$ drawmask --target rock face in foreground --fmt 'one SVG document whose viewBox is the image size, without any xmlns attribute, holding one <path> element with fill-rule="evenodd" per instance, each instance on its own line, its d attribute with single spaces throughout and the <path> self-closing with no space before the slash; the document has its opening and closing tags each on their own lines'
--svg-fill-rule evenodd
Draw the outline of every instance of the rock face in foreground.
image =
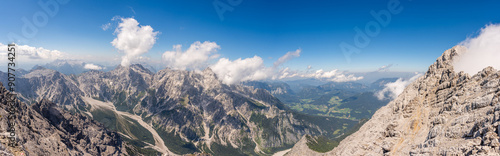
<svg viewBox="0 0 500 156">
<path fill-rule="evenodd" d="M 6 96 L 8 92 L 0 82 L 0 113 L 2 120 L 0 120 L 0 131 L 2 135 L 0 137 L 0 155 L 21 155 L 22 152 L 25 155 L 62 155 L 128 155 L 124 150 L 122 141 L 119 135 L 115 132 L 109 131 L 99 124 L 85 116 L 78 114 L 73 115 L 66 111 L 62 110 L 53 103 L 44 99 L 30 107 L 18 101 L 15 123 L 15 128 L 19 146 L 13 147 L 7 146 L 8 140 L 7 123 L 8 107 L 6 104 Z"/>
<path fill-rule="evenodd" d="M 319 153 L 315 151 L 314 151 L 308 147 L 307 142 L 306 135 L 304 135 L 293 147 L 290 151 L 285 154 L 287 156 L 298 156 L 315 155 L 320 155 L 323 153 Z"/>
<path fill-rule="evenodd" d="M 311 153 L 307 155 L 500 155 L 499 131 L 500 125 L 500 104 L 499 100 L 500 90 L 499 82 L 500 78 L 500 72 L 490 67 L 484 69 L 471 77 L 463 72 L 455 72 L 452 65 L 454 60 L 466 51 L 465 47 L 457 46 L 444 52 L 429 69 L 426 74 L 409 85 L 399 97 L 377 111 L 372 118 L 355 133 L 342 141 L 339 146 L 327 153 Z M 288 155 L 297 155 L 297 149 L 293 149 Z"/>
</svg>

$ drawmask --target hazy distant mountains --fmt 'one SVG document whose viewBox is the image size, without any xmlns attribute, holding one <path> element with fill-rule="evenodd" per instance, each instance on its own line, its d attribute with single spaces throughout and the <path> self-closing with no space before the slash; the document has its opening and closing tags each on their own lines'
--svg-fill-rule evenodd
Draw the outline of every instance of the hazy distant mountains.
<svg viewBox="0 0 500 156">
<path fill-rule="evenodd" d="M 60 72 L 67 75 L 72 74 L 78 74 L 91 69 L 86 69 L 84 68 L 86 63 L 82 61 L 74 60 L 56 60 L 54 61 L 41 66 L 48 69 L 52 69 Z M 34 69 L 36 68 L 38 67 L 34 67 Z"/>
<path fill-rule="evenodd" d="M 116 65 L 114 66 L 108 66 L 90 63 L 85 62 L 80 60 L 56 60 L 49 63 L 42 65 L 37 65 L 32 68 L 32 69 L 36 69 L 39 67 L 55 70 L 66 75 L 74 74 L 77 75 L 87 71 L 94 70 L 105 71 L 109 71 L 117 67 Z M 141 65 L 143 66 L 152 72 L 158 72 L 157 67 L 156 67 L 146 64 Z"/>
</svg>

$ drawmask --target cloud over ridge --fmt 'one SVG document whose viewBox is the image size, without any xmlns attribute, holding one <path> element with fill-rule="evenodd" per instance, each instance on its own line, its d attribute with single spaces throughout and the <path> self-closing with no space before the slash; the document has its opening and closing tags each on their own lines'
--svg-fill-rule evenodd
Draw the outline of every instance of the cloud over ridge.
<svg viewBox="0 0 500 156">
<path fill-rule="evenodd" d="M 155 43 L 157 38 L 156 36 L 160 33 L 158 31 L 154 31 L 152 27 L 148 25 L 145 26 L 139 25 L 139 22 L 133 18 L 119 18 L 120 22 L 115 30 L 116 38 L 111 42 L 113 46 L 125 54 L 122 58 L 121 65 L 126 66 L 130 65 L 130 62 L 134 60 L 137 57 L 149 51 Z M 112 18 L 115 20 L 117 18 Z"/>
<path fill-rule="evenodd" d="M 497 69 L 500 69 L 500 24 L 490 24 L 482 28 L 479 35 L 473 38 L 468 38 L 459 45 L 467 46 L 467 52 L 461 55 L 459 59 L 454 62 L 454 69 L 456 72 L 463 71 L 471 75 L 473 75 L 485 68 L 491 66 Z"/>
<path fill-rule="evenodd" d="M 162 59 L 167 66 L 178 69 L 192 69 L 203 68 L 204 64 L 206 67 L 207 61 L 213 59 L 218 58 L 217 50 L 221 47 L 214 42 L 206 41 L 202 43 L 199 41 L 192 43 L 189 48 L 183 52 L 180 45 L 173 45 L 173 51 L 167 51 L 162 55 Z"/>
<path fill-rule="evenodd" d="M 397 79 L 395 82 L 387 83 L 383 89 L 375 93 L 375 95 L 379 100 L 390 99 L 394 99 L 402 93 L 406 87 L 421 76 L 424 74 L 420 73 L 406 80 L 402 78 Z"/>
<path fill-rule="evenodd" d="M 290 52 L 288 52 L 284 55 L 274 62 L 272 67 L 266 67 L 263 62 L 262 58 L 258 56 L 255 56 L 251 58 L 239 59 L 232 61 L 226 58 L 222 58 L 215 64 L 211 66 L 212 69 L 224 83 L 229 84 L 233 84 L 246 81 L 255 81 L 268 79 L 277 80 L 293 78 L 313 78 L 330 81 L 339 82 L 356 81 L 364 78 L 362 77 L 357 77 L 351 74 L 350 75 L 336 69 L 328 71 L 325 71 L 321 69 L 317 70 L 313 73 L 297 71 L 290 70 L 288 67 L 284 68 L 279 68 L 279 66 L 292 59 L 296 57 L 299 57 L 302 50 L 298 49 Z M 313 67 L 308 66 L 308 70 Z"/>
<path fill-rule="evenodd" d="M 308 66 L 308 71 L 304 72 L 290 70 L 288 67 L 280 67 L 285 63 L 291 60 L 291 59 L 299 57 L 302 50 L 298 49 L 288 52 L 276 60 L 273 65 L 268 67 L 264 65 L 264 60 L 260 57 L 256 55 L 250 58 L 239 58 L 235 60 L 231 60 L 227 58 L 220 58 L 218 52 L 221 48 L 216 42 L 204 41 L 205 42 L 196 41 L 189 46 L 186 50 L 182 50 L 182 45 L 174 45 L 173 50 L 164 52 L 162 55 L 162 63 L 168 67 L 175 69 L 186 70 L 200 70 L 209 66 L 212 70 L 223 83 L 228 84 L 235 84 L 246 81 L 256 81 L 269 79 L 276 80 L 291 78 L 315 78 L 323 80 L 339 82 L 354 81 L 363 79 L 363 77 L 357 77 L 351 74 L 350 75 L 336 69 L 329 71 L 317 70 L 313 73 L 308 72 L 312 67 Z M 214 63 L 209 61 L 219 58 L 218 60 Z"/>
<path fill-rule="evenodd" d="M 231 61 L 226 58 L 221 58 L 218 62 L 211 66 L 211 69 L 216 73 L 220 80 L 227 84 L 233 84 L 245 81 L 263 80 L 269 78 L 272 73 L 272 69 L 264 66 L 262 58 L 255 56 L 251 58 L 241 59 L 241 58 Z"/>
</svg>

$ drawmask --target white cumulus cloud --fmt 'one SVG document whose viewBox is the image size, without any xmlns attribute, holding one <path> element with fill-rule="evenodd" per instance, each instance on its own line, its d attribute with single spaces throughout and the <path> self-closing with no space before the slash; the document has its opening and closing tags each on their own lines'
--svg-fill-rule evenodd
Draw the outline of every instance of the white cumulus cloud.
<svg viewBox="0 0 500 156">
<path fill-rule="evenodd" d="M 486 67 L 491 66 L 497 69 L 500 69 L 500 24 L 490 24 L 483 28 L 478 36 L 474 38 L 468 38 L 460 44 L 467 47 L 468 51 L 459 58 L 454 64 L 454 69 L 456 72 L 463 71 L 471 75 L 475 74 L 480 71 Z"/>
<path fill-rule="evenodd" d="M 99 70 L 103 69 L 103 67 L 93 64 L 89 63 L 88 63 L 84 65 L 84 69 L 95 70 Z"/>
<path fill-rule="evenodd" d="M 220 80 L 224 83 L 229 84 L 233 84 L 238 83 L 244 81 L 263 80 L 269 78 L 270 74 L 272 73 L 271 68 L 267 68 L 264 66 L 262 58 L 258 56 L 255 56 L 251 58 L 242 59 L 240 58 L 236 60 L 232 61 L 226 58 L 221 58 L 218 62 L 211 66 L 211 68 L 217 75 Z"/>
<path fill-rule="evenodd" d="M 299 57 L 302 50 L 300 49 L 288 52 L 272 64 L 274 66 L 266 67 L 262 58 L 258 56 L 256 56 L 249 58 L 239 58 L 235 60 L 231 60 L 227 58 L 221 58 L 213 64 L 209 65 L 209 61 L 218 58 L 219 54 L 216 53 L 221 47 L 214 42 L 207 41 L 203 42 L 197 41 L 190 45 L 190 46 L 187 50 L 183 51 L 181 45 L 174 45 L 172 51 L 166 51 L 162 56 L 162 62 L 169 67 L 176 69 L 187 69 L 198 70 L 206 67 L 210 67 L 221 81 L 226 84 L 234 84 L 246 81 L 255 81 L 269 79 L 303 78 L 314 78 L 331 81 L 339 82 L 354 81 L 362 79 L 364 77 L 358 77 L 338 70 L 324 71 L 320 69 L 312 73 L 309 71 L 312 67 L 308 66 L 308 71 L 302 72 L 290 70 L 288 67 L 282 68 L 281 65 L 294 58 Z"/>
<path fill-rule="evenodd" d="M 211 66 L 212 70 L 217 74 L 218 78 L 227 84 L 233 84 L 246 81 L 255 81 L 269 79 L 278 80 L 276 79 L 299 78 L 314 78 L 323 80 L 339 82 L 354 81 L 359 80 L 364 78 L 362 76 L 358 77 L 338 70 L 324 71 L 321 69 L 316 71 L 312 73 L 308 72 L 304 72 L 292 70 L 287 67 L 285 68 L 279 68 L 279 66 L 293 58 L 300 56 L 301 50 L 297 49 L 296 51 L 289 52 L 284 55 L 277 60 L 272 67 L 266 67 L 261 57 L 257 56 L 250 58 L 242 59 L 242 58 L 232 61 L 226 58 L 222 58 L 215 64 Z M 308 70 L 312 68 L 311 66 L 308 66 Z"/>
<path fill-rule="evenodd" d="M 155 43 L 157 38 L 156 37 L 159 33 L 158 31 L 154 31 L 152 27 L 148 25 L 145 26 L 139 25 L 138 21 L 133 18 L 118 18 L 122 21 L 117 25 L 119 26 L 115 29 L 115 33 L 118 36 L 111 42 L 113 46 L 125 54 L 122 58 L 121 65 L 126 66 L 130 65 L 130 62 L 139 56 L 149 51 Z"/>
<path fill-rule="evenodd" d="M 274 66 L 270 67 L 266 67 L 261 57 L 257 56 L 250 58 L 246 58 L 244 59 L 240 58 L 236 60 L 232 61 L 226 58 L 221 58 L 218 62 L 211 66 L 212 70 L 217 74 L 218 78 L 227 84 L 233 84 L 246 81 L 255 81 L 269 79 L 280 79 L 301 76 L 297 73 L 289 70 L 289 68 L 279 69 L 278 67 L 284 63 L 296 57 L 300 57 L 301 49 L 298 49 L 294 51 L 288 52 L 284 55 L 274 62 Z"/>
<path fill-rule="evenodd" d="M 217 51 L 221 47 L 214 42 L 206 41 L 202 43 L 197 41 L 190 45 L 190 46 L 184 53 L 181 49 L 181 45 L 173 45 L 173 51 L 167 51 L 163 53 L 162 58 L 165 64 L 170 67 L 177 69 L 195 69 L 202 68 L 207 66 L 207 61 L 220 57 L 218 56 Z"/>
<path fill-rule="evenodd" d="M 287 66 L 286 68 L 280 70 L 277 74 L 273 75 L 272 79 L 283 79 L 290 78 L 298 77 L 302 76 L 298 73 L 300 72 L 290 70 Z"/>
<path fill-rule="evenodd" d="M 34 47 L 26 45 L 18 45 L 16 50 L 15 52 L 17 61 L 28 62 L 46 62 L 53 61 L 59 59 L 65 59 L 67 56 L 67 54 L 59 51 L 57 50 L 52 50 L 46 49 L 42 47 Z M 8 49 L 8 45 L 3 45 L 5 44 L 0 43 L 0 57 L 5 60 L 8 56 L 7 57 Z"/>
<path fill-rule="evenodd" d="M 392 99 L 391 100 L 396 98 L 404 91 L 405 87 L 423 75 L 423 74 L 419 73 L 421 74 L 416 74 L 416 75 L 407 80 L 400 78 L 394 82 L 389 83 L 385 84 L 385 88 L 375 93 L 375 95 L 379 100 L 390 99 Z"/>
</svg>

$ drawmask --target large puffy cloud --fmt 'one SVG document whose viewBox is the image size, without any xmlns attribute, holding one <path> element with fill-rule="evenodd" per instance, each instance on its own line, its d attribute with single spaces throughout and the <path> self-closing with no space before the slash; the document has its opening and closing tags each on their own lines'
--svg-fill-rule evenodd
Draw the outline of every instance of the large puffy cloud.
<svg viewBox="0 0 500 156">
<path fill-rule="evenodd" d="M 379 100 L 390 99 L 395 99 L 400 94 L 404 91 L 405 87 L 423 75 L 420 73 L 421 74 L 416 74 L 416 75 L 407 80 L 400 78 L 394 82 L 389 83 L 385 84 L 385 88 L 375 93 L 375 95 Z"/>
<path fill-rule="evenodd" d="M 241 58 L 234 60 L 230 60 L 226 58 L 220 58 L 215 64 L 209 65 L 209 61 L 218 58 L 217 50 L 221 47 L 214 42 L 207 41 L 203 42 L 195 41 L 186 51 L 182 51 L 182 45 L 174 45 L 172 51 L 166 51 L 162 56 L 162 61 L 169 67 L 176 69 L 200 69 L 209 66 L 218 76 L 220 80 L 227 84 L 233 84 L 245 81 L 251 81 L 262 80 L 275 77 L 282 72 L 276 72 L 278 67 L 278 66 L 295 57 L 300 56 L 301 49 L 295 51 L 286 53 L 285 55 L 281 57 L 275 62 L 273 67 L 266 67 L 261 57 L 257 56 L 250 58 Z"/>
<path fill-rule="evenodd" d="M 174 45 L 172 51 L 166 51 L 162 56 L 163 62 L 169 67 L 177 69 L 193 69 L 197 70 L 209 66 L 223 83 L 228 84 L 234 84 L 246 81 L 255 81 L 269 79 L 306 78 L 315 78 L 325 80 L 338 82 L 353 81 L 359 80 L 363 78 L 347 74 L 338 70 L 324 71 L 320 69 L 313 73 L 305 72 L 293 71 L 288 68 L 280 68 L 279 66 L 292 59 L 300 56 L 301 48 L 287 53 L 274 62 L 273 66 L 269 67 L 266 67 L 262 58 L 258 56 L 255 56 L 251 58 L 239 58 L 235 60 L 230 60 L 227 58 L 220 58 L 215 64 L 209 65 L 208 61 L 219 57 L 217 51 L 221 47 L 214 42 L 210 42 L 206 41 L 202 43 L 198 41 L 190 45 L 190 47 L 184 51 L 181 50 L 181 45 Z M 311 69 L 310 65 L 307 70 Z"/>
<path fill-rule="evenodd" d="M 486 67 L 491 66 L 497 69 L 500 69 L 500 60 L 499 62 L 500 54 L 500 24 L 490 24 L 483 28 L 478 36 L 474 38 L 469 38 L 460 44 L 466 46 L 468 51 L 459 58 L 454 64 L 454 69 L 456 72 L 463 71 L 471 75 L 475 74 L 480 71 Z"/>
<path fill-rule="evenodd" d="M 16 50 L 15 52 L 16 56 L 16 60 L 20 61 L 33 62 L 46 62 L 53 61 L 59 59 L 63 59 L 67 58 L 68 54 L 61 52 L 57 50 L 52 50 L 46 49 L 42 47 L 34 47 L 26 45 L 18 45 Z M 4 59 L 7 58 L 8 49 L 8 45 L 5 45 L 0 43 L 0 57 Z"/>
<path fill-rule="evenodd" d="M 158 31 L 154 31 L 152 27 L 148 25 L 144 26 L 140 26 L 136 19 L 130 18 L 119 18 L 121 22 L 115 30 L 117 37 L 111 42 L 113 46 L 125 54 L 122 58 L 121 65 L 126 66 L 131 65 L 129 63 L 142 54 L 143 54 L 150 50 L 155 43 L 157 38 L 156 37 L 159 33 Z"/>
<path fill-rule="evenodd" d="M 258 57 L 259 56 L 255 56 L 251 58 L 242 59 L 240 58 L 236 60 L 232 61 L 226 58 L 222 58 L 215 64 L 210 67 L 216 73 L 220 80 L 227 84 L 233 84 L 245 81 L 257 80 L 261 80 L 269 78 L 271 72 L 271 68 L 267 68 L 264 66 L 262 58 Z"/>
<path fill-rule="evenodd" d="M 162 56 L 163 61 L 170 67 L 178 69 L 196 69 L 208 66 L 207 65 L 207 61 L 220 57 L 216 52 L 221 47 L 214 42 L 210 42 L 206 41 L 202 43 L 198 41 L 194 42 L 196 43 L 191 44 L 189 48 L 186 51 L 182 52 L 181 45 L 173 45 L 173 51 L 166 51 Z"/>
<path fill-rule="evenodd" d="M 229 84 L 233 84 L 245 81 L 255 81 L 269 79 L 278 80 L 282 79 L 301 78 L 314 78 L 322 80 L 338 82 L 356 81 L 364 78 L 362 76 L 358 77 L 352 74 L 348 74 L 344 72 L 340 71 L 336 69 L 329 71 L 325 71 L 321 69 L 316 71 L 312 73 L 305 73 L 303 72 L 290 70 L 288 67 L 283 69 L 279 69 L 271 67 L 265 67 L 261 58 L 257 56 L 252 57 L 254 58 L 250 58 L 242 59 L 240 58 L 234 61 L 231 61 L 225 58 L 221 58 L 215 65 L 211 66 L 213 70 L 224 83 Z"/>
<path fill-rule="evenodd" d="M 267 79 L 280 79 L 299 76 L 296 72 L 289 72 L 289 69 L 287 68 L 279 70 L 278 66 L 296 57 L 300 56 L 301 50 L 297 49 L 296 51 L 289 52 L 282 56 L 275 62 L 273 67 L 266 67 L 261 57 L 257 56 L 250 58 L 242 59 L 242 58 L 232 61 L 226 58 L 221 58 L 218 62 L 211 66 L 212 69 L 224 83 L 229 84 L 233 84 L 245 81 L 255 81 Z"/>
</svg>

